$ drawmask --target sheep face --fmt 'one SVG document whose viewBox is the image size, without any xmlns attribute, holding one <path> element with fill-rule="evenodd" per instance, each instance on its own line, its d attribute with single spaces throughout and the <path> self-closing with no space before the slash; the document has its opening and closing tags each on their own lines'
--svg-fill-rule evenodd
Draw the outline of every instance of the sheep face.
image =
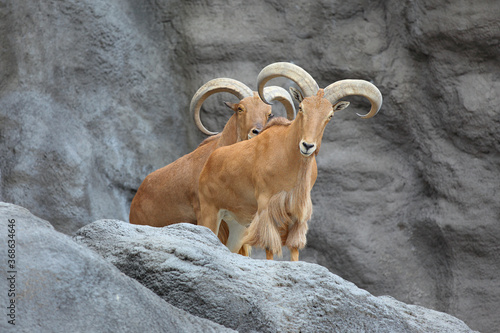
<svg viewBox="0 0 500 333">
<path fill-rule="evenodd" d="M 326 99 L 323 97 L 324 93 L 322 89 L 319 90 L 316 96 L 312 96 L 304 98 L 298 89 L 290 88 L 291 95 L 300 102 L 296 121 L 298 125 L 300 134 L 299 148 L 300 152 L 303 156 L 308 157 L 319 152 L 319 150 L 325 128 L 333 116 L 334 112 L 344 109 L 349 105 L 349 102 L 339 102 L 333 105 Z"/>
<path fill-rule="evenodd" d="M 269 119 L 273 117 L 271 107 L 272 106 L 265 104 L 256 94 L 255 96 L 243 98 L 239 103 L 230 103 L 226 102 L 225 104 L 232 109 L 235 113 L 237 121 L 237 131 L 238 141 L 242 141 L 247 139 L 251 139 L 260 133 Z"/>
</svg>

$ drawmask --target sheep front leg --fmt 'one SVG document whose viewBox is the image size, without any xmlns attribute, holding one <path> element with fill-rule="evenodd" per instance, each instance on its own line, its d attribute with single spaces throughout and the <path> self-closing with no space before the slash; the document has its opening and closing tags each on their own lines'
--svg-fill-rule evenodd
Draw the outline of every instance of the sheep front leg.
<svg viewBox="0 0 500 333">
<path fill-rule="evenodd" d="M 291 261 L 298 261 L 299 259 L 299 249 L 297 248 L 290 248 Z"/>
<path fill-rule="evenodd" d="M 266 249 L 266 259 L 269 260 L 273 260 L 274 258 L 274 256 L 272 252 Z"/>
<path fill-rule="evenodd" d="M 203 226 L 208 227 L 217 236 L 219 232 L 220 223 L 221 219 L 219 217 L 219 209 L 213 205 L 212 205 L 207 201 L 203 199 L 205 198 L 200 197 L 200 208 L 197 214 L 197 224 Z"/>
<path fill-rule="evenodd" d="M 286 240 L 286 244 L 290 251 L 291 261 L 299 261 L 299 249 L 305 248 L 306 242 L 306 236 L 308 228 L 307 221 L 296 221 L 293 225 L 289 230 L 288 236 Z"/>
<path fill-rule="evenodd" d="M 266 258 L 272 260 L 275 254 L 281 257 L 282 253 L 282 243 L 280 233 L 269 212 L 269 196 L 260 196 L 257 201 L 258 203 L 258 209 L 252 221 L 242 242 L 243 244 L 247 244 L 251 246 L 257 246 L 266 250 Z"/>
<path fill-rule="evenodd" d="M 250 257 L 252 248 L 251 247 L 251 246 L 247 244 L 243 244 L 238 253 L 239 254 L 243 256 L 245 256 Z"/>
</svg>

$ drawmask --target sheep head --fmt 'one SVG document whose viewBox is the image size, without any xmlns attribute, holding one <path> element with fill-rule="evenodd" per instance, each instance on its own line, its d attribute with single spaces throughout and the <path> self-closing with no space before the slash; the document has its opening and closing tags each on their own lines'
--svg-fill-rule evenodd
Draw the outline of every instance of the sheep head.
<svg viewBox="0 0 500 333">
<path fill-rule="evenodd" d="M 365 96 L 371 103 L 371 110 L 365 115 L 359 115 L 363 118 L 369 118 L 374 116 L 379 110 L 382 104 L 382 96 L 379 90 L 372 84 L 363 80 L 341 80 L 329 85 L 325 89 L 320 89 L 313 77 L 300 67 L 290 63 L 275 63 L 265 67 L 259 74 L 257 83 L 259 94 L 265 103 L 267 99 L 263 93 L 265 84 L 270 80 L 276 77 L 285 77 L 295 82 L 301 90 L 293 88 L 289 89 L 293 97 L 300 103 L 297 116 L 294 122 L 299 129 L 300 139 L 298 144 L 300 152 L 303 156 L 307 157 L 318 153 L 325 127 L 333 116 L 334 112 L 342 110 L 349 106 L 349 102 L 339 100 L 345 97 L 354 95 Z"/>
<path fill-rule="evenodd" d="M 201 123 L 200 114 L 201 106 L 206 99 L 213 94 L 221 92 L 226 92 L 234 95 L 241 100 L 237 103 L 226 102 L 225 104 L 234 111 L 234 116 L 236 120 L 236 128 L 238 141 L 249 139 L 260 133 L 266 123 L 272 116 L 271 106 L 265 103 L 260 99 L 258 94 L 239 81 L 227 78 L 219 78 L 210 81 L 203 85 L 195 94 L 192 99 L 190 108 L 194 116 L 197 127 L 204 133 L 208 135 L 213 135 L 218 133 L 207 130 L 205 126 Z M 293 119 L 295 114 L 295 110 L 292 99 L 287 91 L 280 87 L 267 87 L 263 93 L 269 101 L 279 101 L 284 105 L 289 119 Z"/>
</svg>

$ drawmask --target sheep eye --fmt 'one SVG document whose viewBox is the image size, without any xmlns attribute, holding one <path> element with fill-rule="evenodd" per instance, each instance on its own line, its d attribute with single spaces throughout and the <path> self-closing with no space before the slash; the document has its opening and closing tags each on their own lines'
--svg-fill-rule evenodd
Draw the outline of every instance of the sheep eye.
<svg viewBox="0 0 500 333">
<path fill-rule="evenodd" d="M 299 112 L 303 112 L 303 110 L 301 106 L 299 106 L 298 111 Z"/>
<path fill-rule="evenodd" d="M 238 108 L 238 112 L 240 112 L 240 113 L 244 111 L 244 109 L 240 107 Z"/>
<path fill-rule="evenodd" d="M 274 114 L 270 113 L 268 116 L 268 119 L 270 119 L 274 117 Z"/>
</svg>

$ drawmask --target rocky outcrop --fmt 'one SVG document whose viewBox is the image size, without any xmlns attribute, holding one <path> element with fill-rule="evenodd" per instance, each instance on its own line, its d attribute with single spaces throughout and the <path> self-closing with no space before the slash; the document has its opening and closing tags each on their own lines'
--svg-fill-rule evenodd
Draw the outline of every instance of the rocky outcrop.
<svg viewBox="0 0 500 333">
<path fill-rule="evenodd" d="M 83 0 L 41 1 L 20 0 L 0 2 L 0 200 L 24 206 L 52 223 L 56 229 L 70 235 L 86 224 L 105 217 L 127 221 L 130 202 L 141 181 L 152 171 L 191 151 L 202 139 L 187 112 L 191 96 L 205 81 L 222 76 L 238 79 L 254 88 L 257 72 L 274 61 L 292 61 L 309 71 L 322 87 L 338 79 L 351 78 L 371 80 L 383 93 L 385 103 L 376 118 L 359 120 L 354 114 L 367 106 L 354 98 L 349 109 L 336 115 L 327 129 L 318 158 L 318 180 L 312 192 L 314 208 L 307 246 L 300 258 L 317 263 L 375 295 L 390 295 L 403 302 L 421 305 L 454 315 L 481 332 L 495 332 L 499 326 L 500 285 L 499 280 L 500 211 L 497 198 L 500 179 L 499 59 L 500 25 L 497 0 L 457 1 L 416 0 L 412 1 L 278 1 L 260 0 L 229 5 L 221 0 L 195 1 Z M 222 97 L 207 101 L 205 122 L 211 130 L 220 130 L 229 116 Z"/>
<path fill-rule="evenodd" d="M 76 243 L 68 236 L 55 231 L 50 223 L 33 215 L 27 210 L 21 207 L 0 202 L 0 225 L 2 232 L 0 247 L 2 262 L 0 278 L 0 285 L 2 305 L 2 317 L 0 321 L 0 331 L 5 332 L 188 332 L 232 332 L 232 330 L 190 314 L 171 305 L 134 280 L 126 276 L 113 266 L 88 248 Z"/>
<path fill-rule="evenodd" d="M 302 262 L 281 262 L 253 259 L 230 253 L 208 228 L 187 224 L 179 224 L 161 228 L 138 226 L 115 220 L 100 220 L 85 226 L 76 233 L 75 240 L 90 247 L 127 275 L 137 280 L 168 302 L 197 316 L 203 317 L 241 332 L 451 332 L 472 332 L 463 322 L 449 315 L 417 306 L 404 304 L 390 297 L 376 297 L 335 275 L 319 265 Z"/>
</svg>

